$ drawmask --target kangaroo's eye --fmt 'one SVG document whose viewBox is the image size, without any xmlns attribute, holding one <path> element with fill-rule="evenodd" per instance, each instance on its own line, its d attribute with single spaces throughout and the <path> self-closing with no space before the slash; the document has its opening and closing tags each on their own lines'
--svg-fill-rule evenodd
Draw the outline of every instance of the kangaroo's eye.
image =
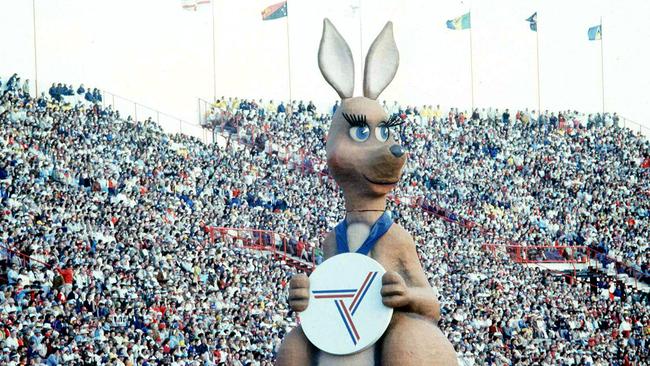
<svg viewBox="0 0 650 366">
<path fill-rule="evenodd" d="M 376 137 L 380 142 L 384 142 L 389 138 L 390 134 L 390 132 L 389 127 L 385 126 L 380 126 L 375 129 L 375 133 Z"/>
<path fill-rule="evenodd" d="M 349 129 L 349 133 L 351 138 L 355 141 L 359 142 L 363 142 L 367 140 L 368 139 L 370 134 L 369 127 L 367 126 L 354 126 Z"/>
</svg>

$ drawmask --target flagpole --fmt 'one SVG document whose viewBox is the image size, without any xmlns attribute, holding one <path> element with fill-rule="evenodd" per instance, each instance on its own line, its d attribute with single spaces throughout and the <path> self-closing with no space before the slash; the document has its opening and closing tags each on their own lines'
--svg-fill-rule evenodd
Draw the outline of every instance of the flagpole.
<svg viewBox="0 0 650 366">
<path fill-rule="evenodd" d="M 605 99 L 604 78 L 604 66 L 603 45 L 603 32 L 602 21 L 602 17 L 601 15 L 600 22 L 600 33 L 601 55 L 601 80 L 602 102 L 602 118 L 604 121 L 605 115 Z"/>
<path fill-rule="evenodd" d="M 216 0 L 212 0 L 211 2 L 212 6 L 212 36 L 213 70 L 213 103 L 216 102 L 216 85 L 217 81 L 216 72 L 216 54 L 215 27 L 215 5 Z"/>
<path fill-rule="evenodd" d="M 540 74 L 540 70 L 539 47 L 539 12 L 537 12 L 536 29 L 535 31 L 536 35 L 536 47 L 537 69 L 537 83 L 538 115 L 538 119 L 540 115 L 541 117 L 541 95 Z"/>
<path fill-rule="evenodd" d="M 473 63 L 473 47 L 472 34 L 471 15 L 471 9 L 470 11 L 470 28 L 469 26 L 470 34 L 470 62 L 471 84 L 471 109 L 470 113 L 473 113 L 474 109 L 474 84 Z"/>
<path fill-rule="evenodd" d="M 35 0 L 32 0 L 33 12 L 33 37 L 34 59 L 34 78 L 35 92 L 35 96 L 38 97 L 39 96 L 38 91 L 38 79 L 37 56 L 37 42 L 36 19 L 36 13 Z"/>
<path fill-rule="evenodd" d="M 289 93 L 289 103 L 291 103 L 293 99 L 292 98 L 292 91 L 291 70 L 291 61 L 290 40 L 289 15 L 288 14 L 288 0 L 287 0 L 286 5 L 287 9 L 286 24 L 287 48 L 288 66 L 288 71 Z"/>
</svg>

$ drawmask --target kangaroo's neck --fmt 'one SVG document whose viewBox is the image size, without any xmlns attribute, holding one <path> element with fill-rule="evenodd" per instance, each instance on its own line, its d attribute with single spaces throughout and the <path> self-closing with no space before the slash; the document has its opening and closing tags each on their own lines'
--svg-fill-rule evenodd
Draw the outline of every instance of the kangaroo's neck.
<svg viewBox="0 0 650 366">
<path fill-rule="evenodd" d="M 356 213 L 373 212 L 378 212 L 377 217 L 379 217 L 382 212 L 386 210 L 386 196 L 380 196 L 372 198 L 366 197 L 361 198 L 353 194 L 347 195 L 344 191 L 345 205 L 346 211 L 348 215 Z"/>
<path fill-rule="evenodd" d="M 385 202 L 382 210 L 375 210 L 365 211 L 359 210 L 346 212 L 346 220 L 348 225 L 347 230 L 348 244 L 350 252 L 356 252 L 367 238 L 370 232 L 370 228 L 379 218 L 385 209 Z"/>
<path fill-rule="evenodd" d="M 381 210 L 357 211 L 348 211 L 346 214 L 346 220 L 349 225 L 357 224 L 361 224 L 371 226 L 378 220 L 385 210 L 385 205 Z"/>
</svg>

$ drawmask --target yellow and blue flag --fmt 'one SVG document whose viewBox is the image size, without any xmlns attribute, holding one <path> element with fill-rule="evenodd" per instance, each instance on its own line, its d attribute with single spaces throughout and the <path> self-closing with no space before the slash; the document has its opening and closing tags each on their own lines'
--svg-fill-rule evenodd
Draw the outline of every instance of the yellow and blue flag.
<svg viewBox="0 0 650 366">
<path fill-rule="evenodd" d="M 262 11 L 262 20 L 271 20 L 280 18 L 288 16 L 288 12 L 287 1 L 284 1 L 279 3 L 274 4 L 267 7 Z"/>
<path fill-rule="evenodd" d="M 468 13 L 454 19 L 446 21 L 446 25 L 448 29 L 457 30 L 469 29 L 471 26 L 470 15 L 469 11 Z"/>
<path fill-rule="evenodd" d="M 588 39 L 591 40 L 601 40 L 602 38 L 602 25 L 597 25 L 599 26 L 590 27 L 588 30 Z"/>
<path fill-rule="evenodd" d="M 536 32 L 537 30 L 537 12 L 536 12 L 528 18 L 525 20 L 529 22 L 530 28 L 532 31 Z"/>
</svg>

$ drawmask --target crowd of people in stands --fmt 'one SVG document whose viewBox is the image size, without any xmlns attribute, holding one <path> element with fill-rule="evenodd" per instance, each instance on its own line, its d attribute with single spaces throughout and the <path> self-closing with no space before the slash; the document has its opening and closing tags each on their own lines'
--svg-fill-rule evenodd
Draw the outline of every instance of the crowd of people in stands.
<svg viewBox="0 0 650 366">
<path fill-rule="evenodd" d="M 86 89 L 82 83 L 76 90 L 71 84 L 67 86 L 61 83 L 53 83 L 48 91 L 50 98 L 57 101 L 61 102 L 63 99 L 63 97 L 69 96 L 69 97 L 77 95 L 81 98 L 85 99 L 87 102 L 96 103 L 102 103 L 102 96 L 100 91 L 96 88 L 91 90 L 90 88 Z"/>
<path fill-rule="evenodd" d="M 62 85 L 50 89 L 50 96 L 31 96 L 29 84 L 15 76 L 0 85 L 0 257 L 0 364 L 91 365 L 271 365 L 282 337 L 298 320 L 288 308 L 286 286 L 295 269 L 266 252 L 242 248 L 242 239 L 213 234 L 213 228 L 255 228 L 287 235 L 289 253 L 319 263 L 322 234 L 343 219 L 342 198 L 324 163 L 324 144 L 332 110 L 318 111 L 313 103 L 281 103 L 221 98 L 205 122 L 220 131 L 219 143 L 206 145 L 191 136 L 165 134 L 152 120 L 135 121 L 102 104 L 100 94 Z M 439 292 L 443 315 L 440 326 L 456 348 L 461 365 L 644 365 L 649 357 L 650 322 L 647 296 L 606 276 L 591 282 L 571 279 L 515 262 L 506 251 L 486 250 L 486 244 L 541 244 L 591 247 L 643 275 L 648 273 L 647 238 L 649 233 L 650 149 L 647 139 L 618 126 L 617 116 L 585 115 L 576 112 L 546 113 L 477 110 L 470 114 L 428 106 L 418 108 L 386 103 L 386 112 L 409 120 L 400 132 L 410 154 L 403 178 L 388 206 L 396 220 L 412 233 L 429 280 Z M 422 202 L 435 203 L 436 208 L 453 214 L 442 220 L 421 207 Z M 250 238 L 274 242 L 272 237 Z"/>
<path fill-rule="evenodd" d="M 625 263 L 636 276 L 648 276 L 647 238 L 650 234 L 650 182 L 650 143 L 630 130 L 619 128 L 617 113 L 585 115 L 576 111 L 544 112 L 538 116 L 534 112 L 518 111 L 512 120 L 507 109 L 502 113 L 497 109 L 475 110 L 470 118 L 454 109 L 443 115 L 440 107 L 402 108 L 396 103 L 390 106 L 384 103 L 387 114 L 398 114 L 409 120 L 408 129 L 402 132 L 402 140 L 409 150 L 412 168 L 407 170 L 397 195 L 422 198 L 452 212 L 459 219 L 474 223 L 491 233 L 497 242 L 524 245 L 564 245 L 587 246 Z M 291 116 L 282 120 L 263 118 L 269 110 L 285 115 L 273 102 L 245 101 L 246 109 L 223 108 L 228 105 L 239 105 L 237 100 L 219 100 L 207 118 L 208 124 L 242 135 L 259 150 L 291 157 L 299 164 L 326 174 L 324 142 L 330 114 L 320 115 L 308 111 L 302 102 L 289 108 Z"/>
</svg>

